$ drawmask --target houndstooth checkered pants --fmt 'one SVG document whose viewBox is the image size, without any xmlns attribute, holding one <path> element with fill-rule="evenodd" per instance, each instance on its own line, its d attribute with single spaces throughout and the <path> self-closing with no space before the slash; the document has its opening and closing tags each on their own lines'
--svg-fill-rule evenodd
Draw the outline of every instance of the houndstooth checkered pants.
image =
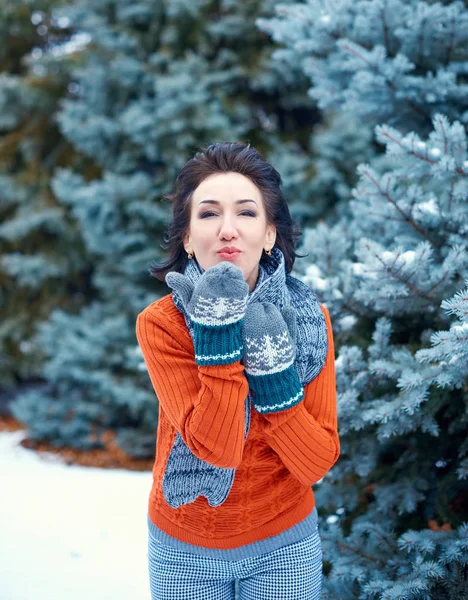
<svg viewBox="0 0 468 600">
<path fill-rule="evenodd" d="M 201 556 L 165 545 L 148 533 L 148 559 L 151 596 L 152 600 L 238 600 L 318 600 L 321 594 L 322 580 L 322 548 L 318 527 L 312 534 L 299 541 L 258 556 L 232 561 Z"/>
</svg>

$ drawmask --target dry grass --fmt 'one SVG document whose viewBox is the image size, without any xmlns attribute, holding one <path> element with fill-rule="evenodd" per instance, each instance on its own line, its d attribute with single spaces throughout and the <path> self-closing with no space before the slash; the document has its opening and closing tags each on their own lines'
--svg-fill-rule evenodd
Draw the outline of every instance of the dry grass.
<svg viewBox="0 0 468 600">
<path fill-rule="evenodd" d="M 106 431 L 101 437 L 102 442 L 106 448 L 83 451 L 68 447 L 60 448 L 55 447 L 51 442 L 31 440 L 26 437 L 21 441 L 21 445 L 25 448 L 41 453 L 47 453 L 56 454 L 60 456 L 66 464 L 70 464 L 108 469 L 123 469 L 137 471 L 151 471 L 154 463 L 154 459 L 135 459 L 124 452 L 119 448 L 115 442 L 115 433 L 111 431 Z M 25 429 L 23 424 L 10 416 L 0 416 L 0 431 L 16 431 Z"/>
</svg>

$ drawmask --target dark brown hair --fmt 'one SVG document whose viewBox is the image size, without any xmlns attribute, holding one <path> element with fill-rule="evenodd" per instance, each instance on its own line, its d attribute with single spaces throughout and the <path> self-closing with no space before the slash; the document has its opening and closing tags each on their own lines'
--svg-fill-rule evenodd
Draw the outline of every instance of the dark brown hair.
<svg viewBox="0 0 468 600">
<path fill-rule="evenodd" d="M 173 204 L 173 221 L 167 226 L 164 238 L 166 246 L 160 245 L 164 249 L 169 248 L 170 255 L 168 260 L 161 264 L 151 264 L 149 269 L 151 276 L 161 281 L 165 281 L 165 275 L 170 271 L 183 272 L 188 260 L 183 241 L 190 224 L 192 194 L 200 183 L 207 177 L 215 173 L 236 172 L 248 177 L 260 190 L 264 203 L 268 223 L 276 226 L 276 238 L 275 245 L 284 253 L 286 273 L 291 272 L 296 257 L 302 257 L 295 253 L 298 238 L 302 235 L 299 228 L 292 220 L 288 206 L 280 186 L 282 182 L 279 172 L 263 158 L 259 151 L 247 144 L 239 142 L 218 142 L 201 149 L 182 168 L 176 180 L 175 191 L 171 194 L 166 194 L 162 196 Z"/>
</svg>

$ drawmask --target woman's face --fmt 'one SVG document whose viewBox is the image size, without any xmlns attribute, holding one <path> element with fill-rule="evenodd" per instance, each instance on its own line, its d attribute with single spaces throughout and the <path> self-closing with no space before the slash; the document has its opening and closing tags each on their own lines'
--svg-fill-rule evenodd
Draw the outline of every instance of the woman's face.
<svg viewBox="0 0 468 600">
<path fill-rule="evenodd" d="M 192 197 L 190 226 L 184 240 L 184 247 L 187 252 L 192 251 L 201 267 L 206 270 L 222 261 L 229 261 L 241 269 L 251 292 L 254 288 L 257 280 L 259 263 L 263 250 L 273 248 L 276 238 L 276 228 L 272 225 L 268 225 L 263 201 L 260 191 L 250 179 L 236 172 L 218 173 L 206 177 L 195 190 Z M 227 246 L 240 251 L 231 255 L 218 253 L 222 248 Z"/>
</svg>

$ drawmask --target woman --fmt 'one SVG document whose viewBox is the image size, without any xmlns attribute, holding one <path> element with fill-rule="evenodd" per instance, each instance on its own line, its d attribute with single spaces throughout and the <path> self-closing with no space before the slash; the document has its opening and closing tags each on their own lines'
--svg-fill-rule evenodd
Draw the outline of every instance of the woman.
<svg viewBox="0 0 468 600">
<path fill-rule="evenodd" d="M 320 480 L 337 461 L 340 451 L 337 423 L 333 336 L 329 313 L 308 287 L 290 274 L 296 255 L 294 249 L 299 232 L 295 229 L 282 191 L 280 174 L 252 147 L 241 143 L 217 143 L 196 154 L 181 170 L 172 196 L 174 218 L 168 230 L 170 259 L 160 267 L 151 267 L 151 275 L 168 283 L 173 292 L 150 304 L 137 316 L 136 333 L 159 404 L 159 418 L 153 480 L 148 507 L 148 555 L 152 599 L 189 600 L 233 599 L 236 580 L 241 600 L 315 599 L 321 597 L 322 551 L 312 484 Z"/>
</svg>

